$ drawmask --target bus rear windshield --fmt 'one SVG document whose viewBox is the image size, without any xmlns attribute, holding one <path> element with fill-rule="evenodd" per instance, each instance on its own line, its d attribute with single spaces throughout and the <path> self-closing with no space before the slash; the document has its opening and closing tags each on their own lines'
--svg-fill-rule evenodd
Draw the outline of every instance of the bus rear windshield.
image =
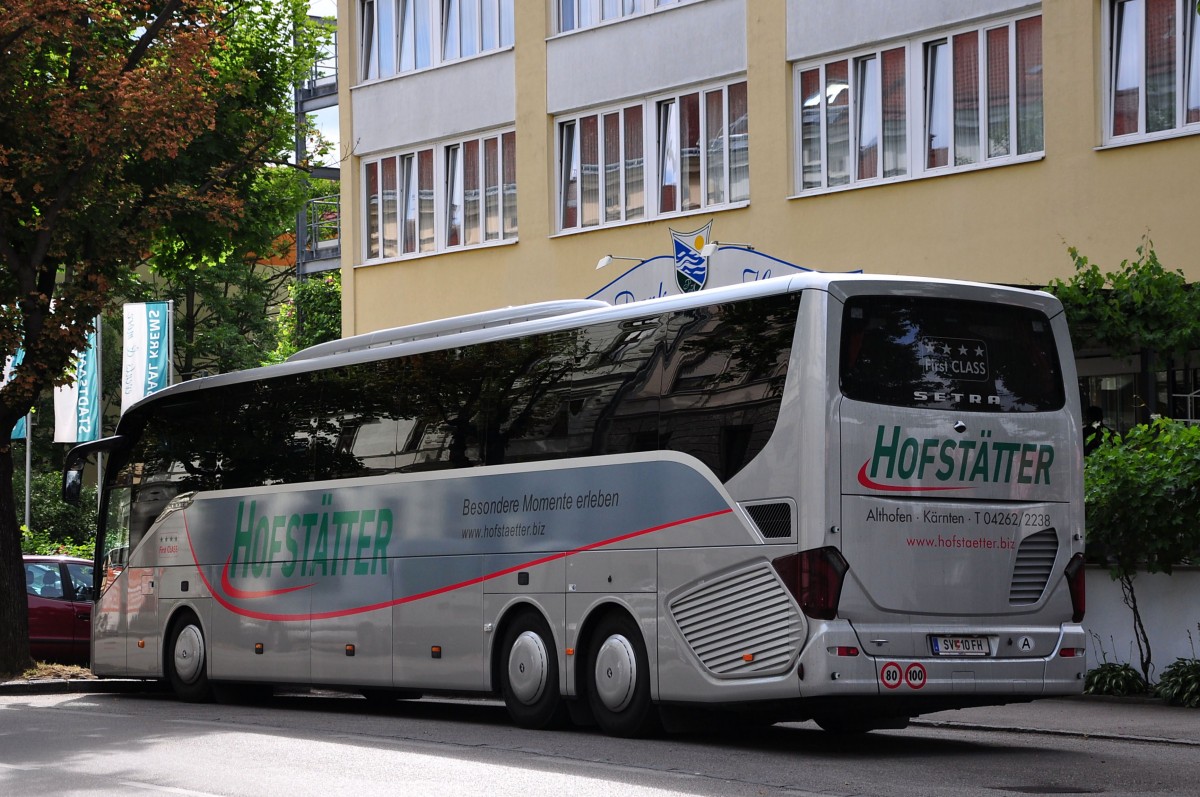
<svg viewBox="0 0 1200 797">
<path fill-rule="evenodd" d="M 903 407 L 986 412 L 1030 412 L 1058 410 L 1065 405 L 1064 385 L 1051 325 L 1043 313 L 1030 308 L 959 300 L 889 296 L 853 297 L 846 302 L 841 341 L 840 382 L 843 395 L 854 400 Z"/>
</svg>

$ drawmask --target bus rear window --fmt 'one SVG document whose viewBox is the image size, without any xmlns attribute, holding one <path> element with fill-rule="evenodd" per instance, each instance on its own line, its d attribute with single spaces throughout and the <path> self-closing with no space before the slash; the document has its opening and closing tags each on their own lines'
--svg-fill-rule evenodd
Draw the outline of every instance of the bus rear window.
<svg viewBox="0 0 1200 797">
<path fill-rule="evenodd" d="M 1010 305 L 943 299 L 890 296 L 853 297 L 846 302 L 841 340 L 840 383 L 843 394 L 850 399 L 903 407 L 986 412 L 1031 412 L 1057 410 L 1064 406 L 1066 396 L 1050 321 L 1038 310 Z"/>
</svg>

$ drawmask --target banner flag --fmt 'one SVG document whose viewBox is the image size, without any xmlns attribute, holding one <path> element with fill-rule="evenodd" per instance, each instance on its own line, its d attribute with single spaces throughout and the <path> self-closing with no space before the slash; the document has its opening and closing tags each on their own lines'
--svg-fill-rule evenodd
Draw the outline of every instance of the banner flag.
<svg viewBox="0 0 1200 797">
<path fill-rule="evenodd" d="M 85 350 L 79 357 L 73 384 L 54 389 L 55 419 L 54 443 L 79 443 L 92 441 L 100 438 L 100 389 L 97 356 L 97 335 L 95 331 L 88 334 Z"/>
<path fill-rule="evenodd" d="M 168 301 L 128 304 L 124 306 L 123 343 L 123 358 L 121 375 L 121 409 L 122 413 L 139 400 L 171 383 L 171 371 L 173 312 L 173 303 Z"/>
<path fill-rule="evenodd" d="M 0 378 L 0 385 L 5 384 L 12 378 L 12 372 L 23 361 L 23 348 L 18 350 L 15 356 L 7 358 L 3 370 L 2 380 Z M 26 436 L 26 420 L 23 416 L 14 427 L 11 437 L 12 440 L 23 440 Z"/>
</svg>

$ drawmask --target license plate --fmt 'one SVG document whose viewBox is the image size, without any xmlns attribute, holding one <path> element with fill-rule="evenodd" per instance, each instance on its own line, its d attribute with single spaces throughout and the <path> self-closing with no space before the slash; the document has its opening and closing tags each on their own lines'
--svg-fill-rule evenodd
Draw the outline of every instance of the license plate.
<svg viewBox="0 0 1200 797">
<path fill-rule="evenodd" d="M 990 656 L 990 647 L 988 638 L 981 636 L 952 636 L 936 635 L 930 637 L 934 655 L 943 656 Z"/>
</svg>

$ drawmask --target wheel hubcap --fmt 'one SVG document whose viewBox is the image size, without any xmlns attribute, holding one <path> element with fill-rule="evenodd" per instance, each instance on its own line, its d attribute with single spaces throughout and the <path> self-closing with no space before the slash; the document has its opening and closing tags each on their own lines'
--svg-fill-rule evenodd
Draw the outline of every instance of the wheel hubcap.
<svg viewBox="0 0 1200 797">
<path fill-rule="evenodd" d="M 548 652 L 541 637 L 532 631 L 525 631 L 516 638 L 511 649 L 508 662 L 508 679 L 513 695 L 522 703 L 527 705 L 535 703 L 541 696 L 547 685 L 548 667 Z"/>
<path fill-rule="evenodd" d="M 174 669 L 179 678 L 186 683 L 192 683 L 198 678 L 204 665 L 204 642 L 203 637 L 199 629 L 193 625 L 188 625 L 182 629 L 176 640 L 173 653 Z"/>
<path fill-rule="evenodd" d="M 597 652 L 594 679 L 597 695 L 604 706 L 615 713 L 627 707 L 632 700 L 637 682 L 637 664 L 633 646 L 625 636 L 619 634 L 608 637 Z"/>
</svg>

